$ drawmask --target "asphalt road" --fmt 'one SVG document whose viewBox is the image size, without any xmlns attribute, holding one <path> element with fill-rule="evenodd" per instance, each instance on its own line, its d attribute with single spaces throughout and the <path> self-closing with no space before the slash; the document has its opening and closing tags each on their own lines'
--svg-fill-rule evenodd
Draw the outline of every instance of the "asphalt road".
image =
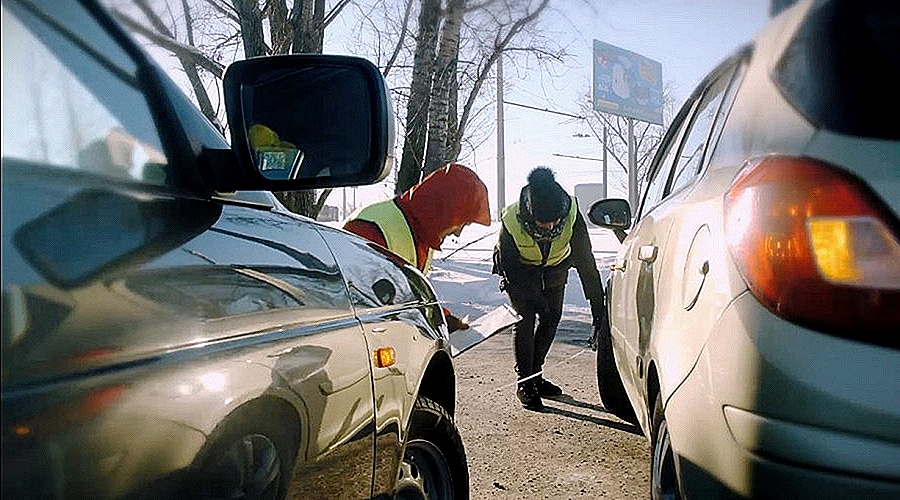
<svg viewBox="0 0 900 500">
<path fill-rule="evenodd" d="M 596 384 L 595 353 L 587 346 L 590 324 L 564 317 L 544 368 L 544 376 L 563 388 L 565 394 L 553 400 L 545 399 L 545 410 L 541 413 L 528 411 L 520 406 L 515 395 L 515 380 L 511 329 L 504 330 L 456 358 L 458 402 L 456 421 L 463 438 L 468 458 L 472 499 L 496 498 L 505 499 L 570 499 L 575 498 L 632 499 L 649 497 L 649 444 L 637 428 L 606 412 L 600 402 Z"/>
</svg>

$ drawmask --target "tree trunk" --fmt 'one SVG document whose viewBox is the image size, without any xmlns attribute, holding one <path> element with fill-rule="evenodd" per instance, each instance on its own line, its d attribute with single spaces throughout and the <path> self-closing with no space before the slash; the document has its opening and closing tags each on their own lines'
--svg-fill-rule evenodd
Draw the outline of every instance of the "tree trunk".
<svg viewBox="0 0 900 500">
<path fill-rule="evenodd" d="M 396 194 L 400 194 L 416 184 L 421 178 L 428 119 L 427 115 L 434 71 L 435 48 L 441 11 L 440 0 L 421 0 L 417 41 L 409 100 L 407 104 L 405 139 L 395 189 Z"/>
<path fill-rule="evenodd" d="M 295 0 L 293 23 L 293 42 L 292 53 L 322 53 L 323 48 L 324 30 L 325 0 Z"/>
<path fill-rule="evenodd" d="M 462 0 L 450 0 L 445 13 L 436 63 L 429 106 L 428 119 L 428 139 L 423 174 L 426 175 L 439 168 L 448 161 L 447 152 L 450 106 L 450 99 L 453 94 L 452 89 L 457 83 L 456 71 L 459 48 L 460 29 L 466 1 Z"/>
<path fill-rule="evenodd" d="M 445 157 L 448 162 L 455 162 L 459 157 L 461 150 L 461 139 L 458 128 L 459 123 L 458 110 L 459 88 L 460 81 L 458 71 L 458 66 L 454 60 L 454 67 L 453 71 L 454 77 L 450 90 L 449 102 L 447 139 L 445 149 L 446 150 Z"/>
<path fill-rule="evenodd" d="M 234 0 L 234 6 L 239 18 L 241 35 L 244 47 L 245 57 L 249 58 L 257 56 L 266 55 L 267 49 L 263 32 L 262 13 L 257 4 L 257 0 Z"/>
</svg>

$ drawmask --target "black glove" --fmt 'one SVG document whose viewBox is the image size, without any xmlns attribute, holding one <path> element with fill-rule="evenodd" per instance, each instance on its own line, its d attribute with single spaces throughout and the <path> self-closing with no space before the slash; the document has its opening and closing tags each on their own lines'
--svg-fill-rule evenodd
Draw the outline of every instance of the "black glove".
<svg viewBox="0 0 900 500">
<path fill-rule="evenodd" d="M 444 307 L 444 313 L 445 319 L 447 323 L 449 334 L 459 330 L 464 330 L 469 328 L 469 325 L 451 313 Z"/>
<path fill-rule="evenodd" d="M 602 301 L 597 300 L 593 300 L 591 303 L 592 323 L 595 327 L 600 324 L 604 323 L 608 323 L 607 318 L 607 311 L 605 305 Z"/>
<path fill-rule="evenodd" d="M 598 346 L 600 336 L 609 336 L 611 332 L 605 306 L 601 303 L 596 303 L 592 301 L 591 306 L 593 319 L 592 322 L 592 334 L 590 340 L 590 346 L 593 351 L 596 351 Z"/>
</svg>

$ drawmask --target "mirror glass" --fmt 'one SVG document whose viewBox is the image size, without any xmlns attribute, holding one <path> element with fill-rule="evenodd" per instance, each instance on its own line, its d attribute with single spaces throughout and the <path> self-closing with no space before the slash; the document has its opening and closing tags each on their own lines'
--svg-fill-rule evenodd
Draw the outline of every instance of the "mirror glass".
<svg viewBox="0 0 900 500">
<path fill-rule="evenodd" d="M 602 227 L 612 229 L 629 229 L 631 222 L 631 214 L 629 205 L 627 201 L 623 199 L 616 199 L 612 198 L 599 201 L 592 205 L 588 213 L 588 217 L 591 222 Z"/>
<path fill-rule="evenodd" d="M 303 66 L 265 68 L 251 83 L 245 82 L 241 85 L 241 101 L 248 143 L 255 166 L 265 178 L 272 180 L 292 180 L 325 177 L 338 181 L 353 178 L 365 169 L 370 156 L 371 132 L 373 120 L 372 94 L 367 76 L 356 67 L 335 65 Z"/>
</svg>

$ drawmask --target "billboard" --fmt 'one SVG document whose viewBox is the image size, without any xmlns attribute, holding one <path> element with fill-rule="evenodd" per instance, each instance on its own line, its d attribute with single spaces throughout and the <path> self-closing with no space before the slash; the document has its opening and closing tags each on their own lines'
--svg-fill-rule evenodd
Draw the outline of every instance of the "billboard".
<svg viewBox="0 0 900 500">
<path fill-rule="evenodd" d="M 630 51 L 597 40 L 593 40 L 593 93 L 592 98 L 594 110 L 618 115 L 659 125 L 663 124 L 662 107 L 662 68 L 660 63 Z"/>
</svg>

